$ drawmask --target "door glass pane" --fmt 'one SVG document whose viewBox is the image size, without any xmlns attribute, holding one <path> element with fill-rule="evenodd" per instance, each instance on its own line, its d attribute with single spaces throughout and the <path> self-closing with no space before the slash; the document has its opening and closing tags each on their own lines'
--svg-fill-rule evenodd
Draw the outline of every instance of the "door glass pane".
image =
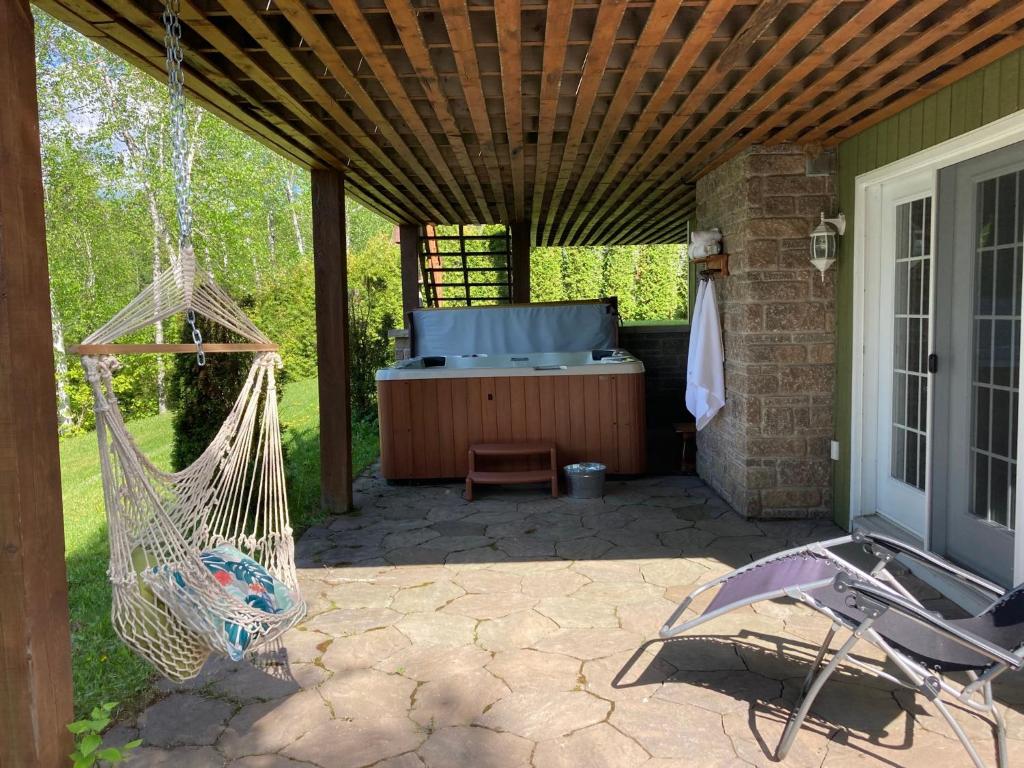
<svg viewBox="0 0 1024 768">
<path fill-rule="evenodd" d="M 925 489 L 927 410 L 927 367 L 931 248 L 931 198 L 927 197 L 897 206 L 895 221 L 896 225 L 894 321 L 893 368 L 892 450 L 890 472 L 892 478 L 921 490 Z"/>
<path fill-rule="evenodd" d="M 984 181 L 977 185 L 977 213 L 974 262 L 975 285 L 973 314 L 974 364 L 972 391 L 973 398 L 971 440 L 972 465 L 971 484 L 972 514 L 997 525 L 1013 529 L 1015 525 L 1015 487 L 1017 452 L 1016 446 L 1019 350 L 1021 327 L 1022 240 L 1024 235 L 1024 170 Z"/>
</svg>

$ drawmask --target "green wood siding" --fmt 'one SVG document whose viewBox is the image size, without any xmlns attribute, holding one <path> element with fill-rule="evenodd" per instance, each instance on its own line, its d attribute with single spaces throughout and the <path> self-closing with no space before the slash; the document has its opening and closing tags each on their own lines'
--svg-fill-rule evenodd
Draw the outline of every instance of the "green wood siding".
<svg viewBox="0 0 1024 768">
<path fill-rule="evenodd" d="M 1024 108 L 1024 49 L 1019 49 L 973 74 L 939 91 L 898 114 L 859 133 L 839 145 L 837 190 L 840 210 L 847 215 L 848 236 L 840 239 L 837 279 L 837 370 L 835 400 L 835 435 L 841 446 L 841 458 L 835 465 L 833 485 L 835 521 L 846 528 L 850 519 L 850 427 L 852 400 L 853 242 L 852 233 L 855 210 L 855 179 L 857 175 L 870 171 L 957 136 Z"/>
</svg>

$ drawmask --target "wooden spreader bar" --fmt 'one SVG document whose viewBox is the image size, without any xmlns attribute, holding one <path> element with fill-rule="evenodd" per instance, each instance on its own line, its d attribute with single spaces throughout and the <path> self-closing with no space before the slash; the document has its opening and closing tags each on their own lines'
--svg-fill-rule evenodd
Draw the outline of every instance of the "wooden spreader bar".
<svg viewBox="0 0 1024 768">
<path fill-rule="evenodd" d="M 173 344 L 124 344 L 112 343 L 110 344 L 82 344 L 74 346 L 70 349 L 71 353 L 82 356 L 90 355 L 145 354 L 170 354 L 193 353 L 197 352 L 197 345 L 189 343 Z M 273 352 L 279 350 L 279 345 L 272 343 L 203 343 L 202 349 L 206 354 L 227 353 L 258 352 Z"/>
</svg>

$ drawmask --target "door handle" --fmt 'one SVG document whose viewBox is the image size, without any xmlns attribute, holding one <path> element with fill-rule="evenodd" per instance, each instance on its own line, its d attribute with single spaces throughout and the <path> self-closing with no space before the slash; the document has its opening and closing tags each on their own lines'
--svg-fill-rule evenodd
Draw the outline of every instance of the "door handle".
<svg viewBox="0 0 1024 768">
<path fill-rule="evenodd" d="M 927 360 L 928 372 L 931 374 L 935 374 L 938 370 L 938 356 L 933 353 L 928 355 L 928 362 Z"/>
</svg>

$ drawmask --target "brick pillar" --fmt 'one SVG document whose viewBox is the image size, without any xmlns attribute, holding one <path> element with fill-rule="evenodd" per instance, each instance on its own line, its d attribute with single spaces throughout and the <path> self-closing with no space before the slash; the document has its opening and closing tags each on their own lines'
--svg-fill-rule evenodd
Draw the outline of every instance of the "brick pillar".
<svg viewBox="0 0 1024 768">
<path fill-rule="evenodd" d="M 699 473 L 739 512 L 749 517 L 809 517 L 832 515 L 830 443 L 832 432 L 835 333 L 834 268 L 822 278 L 809 262 L 809 235 L 822 211 L 835 214 L 834 177 L 807 174 L 809 151 L 793 145 L 752 148 L 698 180 L 696 228 L 721 228 L 731 276 L 716 281 L 726 358 L 727 406 L 699 436 Z"/>
</svg>

